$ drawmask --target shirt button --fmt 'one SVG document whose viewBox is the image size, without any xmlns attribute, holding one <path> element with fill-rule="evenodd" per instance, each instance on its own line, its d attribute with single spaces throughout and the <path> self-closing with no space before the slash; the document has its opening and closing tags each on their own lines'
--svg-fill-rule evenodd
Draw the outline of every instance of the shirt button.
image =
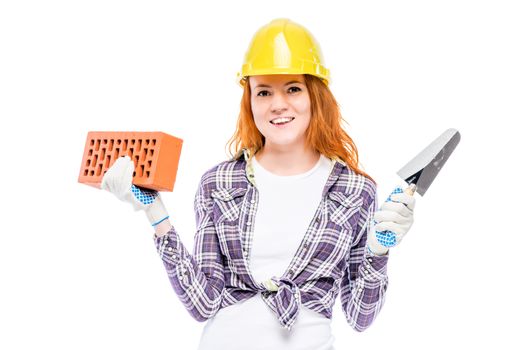
<svg viewBox="0 0 524 350">
<path fill-rule="evenodd" d="M 289 273 L 291 275 L 295 274 L 294 273 L 294 270 L 290 270 Z"/>
<path fill-rule="evenodd" d="M 372 262 L 372 259 L 370 258 L 367 259 L 369 260 L 367 261 Z"/>
<path fill-rule="evenodd" d="M 168 251 L 172 251 L 174 249 L 172 247 L 168 247 Z"/>
<path fill-rule="evenodd" d="M 247 225 L 250 226 L 251 224 L 251 222 L 247 222 Z"/>
<path fill-rule="evenodd" d="M 252 200 L 249 202 L 254 203 L 255 203 L 255 200 Z"/>
</svg>

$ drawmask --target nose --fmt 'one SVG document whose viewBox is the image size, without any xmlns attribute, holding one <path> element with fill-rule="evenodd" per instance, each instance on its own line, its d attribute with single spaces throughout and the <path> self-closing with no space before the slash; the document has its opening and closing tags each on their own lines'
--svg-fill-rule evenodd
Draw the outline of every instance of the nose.
<svg viewBox="0 0 524 350">
<path fill-rule="evenodd" d="M 288 110 L 288 102 L 286 97 L 284 93 L 278 92 L 273 93 L 273 97 L 271 105 L 271 112 L 275 114 L 280 114 Z"/>
</svg>

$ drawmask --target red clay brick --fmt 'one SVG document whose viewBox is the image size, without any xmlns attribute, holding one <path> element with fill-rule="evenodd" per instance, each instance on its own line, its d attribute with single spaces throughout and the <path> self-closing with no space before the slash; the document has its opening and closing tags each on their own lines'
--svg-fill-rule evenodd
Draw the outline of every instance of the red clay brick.
<svg viewBox="0 0 524 350">
<path fill-rule="evenodd" d="M 183 140 L 162 132 L 88 132 L 78 182 L 100 188 L 103 176 L 118 157 L 129 155 L 135 164 L 135 169 L 132 183 L 138 186 L 159 191 L 173 191 Z"/>
</svg>

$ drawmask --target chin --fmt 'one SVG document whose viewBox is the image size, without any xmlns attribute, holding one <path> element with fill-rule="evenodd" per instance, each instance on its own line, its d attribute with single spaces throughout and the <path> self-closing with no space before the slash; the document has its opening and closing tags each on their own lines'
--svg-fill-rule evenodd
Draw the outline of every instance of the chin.
<svg viewBox="0 0 524 350">
<path fill-rule="evenodd" d="M 266 138 L 266 145 L 269 141 L 270 144 L 277 146 L 292 146 L 300 143 L 300 139 L 296 138 L 282 138 L 278 139 Z"/>
</svg>

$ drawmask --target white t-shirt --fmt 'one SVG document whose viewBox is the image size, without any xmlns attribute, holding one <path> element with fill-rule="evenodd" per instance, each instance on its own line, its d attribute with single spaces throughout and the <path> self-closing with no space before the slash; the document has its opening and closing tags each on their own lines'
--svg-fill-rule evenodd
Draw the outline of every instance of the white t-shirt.
<svg viewBox="0 0 524 350">
<path fill-rule="evenodd" d="M 259 201 L 254 226 L 254 233 L 250 269 L 256 281 L 261 282 L 273 276 L 280 277 L 289 265 L 301 242 L 320 202 L 323 189 L 330 174 L 331 161 L 322 154 L 314 167 L 302 174 L 287 176 L 281 176 L 271 173 L 260 165 L 253 156 L 252 161 L 256 184 L 259 192 Z M 260 293 L 253 297 L 246 299 L 222 309 L 205 324 L 200 341 L 199 350 L 272 349 L 301 350 L 333 350 L 334 337 L 331 332 L 331 320 L 301 305 L 297 320 L 290 332 L 280 325 L 276 316 L 264 302 Z"/>
</svg>

